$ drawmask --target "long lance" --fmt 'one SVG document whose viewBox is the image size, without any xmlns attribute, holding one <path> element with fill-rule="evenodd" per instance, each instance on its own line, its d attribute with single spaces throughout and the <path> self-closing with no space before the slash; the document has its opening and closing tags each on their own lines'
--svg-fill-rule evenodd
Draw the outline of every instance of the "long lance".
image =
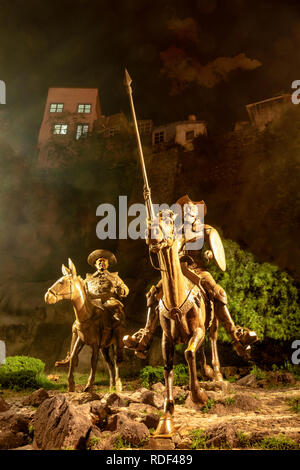
<svg viewBox="0 0 300 470">
<path fill-rule="evenodd" d="M 144 197 L 147 214 L 148 219 L 153 220 L 154 218 L 154 211 L 151 198 L 151 193 L 148 181 L 141 142 L 137 122 L 133 100 L 132 94 L 132 90 L 131 86 L 132 80 L 129 75 L 127 70 L 125 68 L 125 75 L 124 84 L 126 88 L 129 97 L 131 110 L 132 114 L 135 131 L 137 141 L 138 149 L 139 156 L 142 170 L 144 185 Z"/>
</svg>

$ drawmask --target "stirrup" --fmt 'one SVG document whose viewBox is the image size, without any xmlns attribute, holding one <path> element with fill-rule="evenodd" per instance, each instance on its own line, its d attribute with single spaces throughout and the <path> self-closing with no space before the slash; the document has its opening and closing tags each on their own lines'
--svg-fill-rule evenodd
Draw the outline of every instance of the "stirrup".
<svg viewBox="0 0 300 470">
<path fill-rule="evenodd" d="M 249 328 L 244 328 L 239 326 L 238 325 L 235 333 L 238 340 L 243 346 L 250 346 L 255 342 L 259 339 L 258 338 L 256 332 L 248 329 Z"/>
</svg>

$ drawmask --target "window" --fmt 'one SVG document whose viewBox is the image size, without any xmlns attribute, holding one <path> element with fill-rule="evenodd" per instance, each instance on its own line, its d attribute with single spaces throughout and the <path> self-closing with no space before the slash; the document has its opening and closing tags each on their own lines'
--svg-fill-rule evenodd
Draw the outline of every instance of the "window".
<svg viewBox="0 0 300 470">
<path fill-rule="evenodd" d="M 58 112 L 62 112 L 63 110 L 64 104 L 62 103 L 51 103 L 50 106 L 50 111 L 51 113 Z"/>
<path fill-rule="evenodd" d="M 187 131 L 186 134 L 186 141 L 189 141 L 194 139 L 194 130 L 190 130 L 192 131 Z"/>
<path fill-rule="evenodd" d="M 79 104 L 78 107 L 78 113 L 90 113 L 91 111 L 91 104 Z"/>
<path fill-rule="evenodd" d="M 164 141 L 164 131 L 159 131 L 161 132 L 156 132 L 154 135 L 154 143 L 156 144 L 163 143 Z"/>
<path fill-rule="evenodd" d="M 85 124 L 79 124 L 77 125 L 76 136 L 76 140 L 77 140 L 83 137 L 86 137 L 89 131 L 89 125 Z"/>
<path fill-rule="evenodd" d="M 68 125 L 66 124 L 54 124 L 53 130 L 53 134 L 58 134 L 63 135 L 67 134 Z"/>
</svg>

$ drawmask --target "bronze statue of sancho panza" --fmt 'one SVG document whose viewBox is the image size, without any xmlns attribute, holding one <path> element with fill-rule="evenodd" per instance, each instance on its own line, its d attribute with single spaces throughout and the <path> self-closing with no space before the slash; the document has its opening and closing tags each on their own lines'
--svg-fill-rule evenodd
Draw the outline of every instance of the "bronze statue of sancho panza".
<svg viewBox="0 0 300 470">
<path fill-rule="evenodd" d="M 117 272 L 109 272 L 108 267 L 117 264 L 116 256 L 108 250 L 99 249 L 91 252 L 86 261 L 97 270 L 93 273 L 87 273 L 84 282 L 86 293 L 92 304 L 100 309 L 104 327 L 103 338 L 107 335 L 111 334 L 112 328 L 117 330 L 118 346 L 118 362 L 123 361 L 123 328 L 125 324 L 124 304 L 118 299 L 125 298 L 129 293 L 129 289 L 119 276 Z M 56 362 L 56 366 L 64 365 L 69 362 L 69 358 L 77 338 L 76 330 L 73 326 L 72 331 L 73 332 L 70 351 L 67 355 L 66 359 Z"/>
<path fill-rule="evenodd" d="M 236 326 L 230 314 L 227 304 L 227 295 L 224 289 L 220 285 L 216 283 L 213 277 L 207 270 L 205 261 L 209 262 L 212 258 L 223 272 L 226 270 L 226 260 L 222 242 L 216 229 L 211 226 L 206 224 L 202 225 L 201 221 L 198 218 L 198 211 L 197 206 L 202 204 L 204 216 L 207 212 L 205 201 L 193 202 L 186 194 L 176 202 L 182 209 L 183 220 L 185 225 L 185 231 L 180 226 L 178 232 L 182 234 L 180 260 L 183 274 L 196 284 L 203 287 L 209 299 L 214 305 L 214 311 L 216 316 L 232 339 L 234 348 L 238 355 L 246 359 L 250 359 L 251 345 L 257 340 L 257 336 L 255 332 L 240 326 Z M 131 336 L 127 335 L 123 340 L 126 347 L 134 350 L 137 356 L 144 359 L 148 353 L 151 343 L 158 321 L 158 305 L 162 295 L 162 289 L 161 280 L 157 285 L 152 287 L 146 295 L 148 311 L 146 323 L 145 327 L 141 329 Z M 200 250 L 200 263 L 196 264 L 192 257 L 185 249 L 187 243 L 192 243 L 199 237 L 203 237 L 204 234 L 204 241 L 208 242 L 210 249 L 202 253 L 203 249 Z"/>
</svg>

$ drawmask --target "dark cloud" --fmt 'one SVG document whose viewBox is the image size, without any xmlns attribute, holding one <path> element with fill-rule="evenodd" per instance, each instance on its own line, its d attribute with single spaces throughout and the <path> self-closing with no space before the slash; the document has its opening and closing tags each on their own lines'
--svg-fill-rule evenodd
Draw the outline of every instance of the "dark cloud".
<svg viewBox="0 0 300 470">
<path fill-rule="evenodd" d="M 171 47 L 160 54 L 163 65 L 161 73 L 167 77 L 171 83 L 171 89 L 170 93 L 173 95 L 181 93 L 189 84 L 193 83 L 208 88 L 212 88 L 222 81 L 227 80 L 232 72 L 238 70 L 253 70 L 262 65 L 258 60 L 248 58 L 243 52 L 233 57 L 220 57 L 204 65 L 199 62 L 197 58 L 188 56 L 183 49 L 175 47 Z"/>
</svg>

